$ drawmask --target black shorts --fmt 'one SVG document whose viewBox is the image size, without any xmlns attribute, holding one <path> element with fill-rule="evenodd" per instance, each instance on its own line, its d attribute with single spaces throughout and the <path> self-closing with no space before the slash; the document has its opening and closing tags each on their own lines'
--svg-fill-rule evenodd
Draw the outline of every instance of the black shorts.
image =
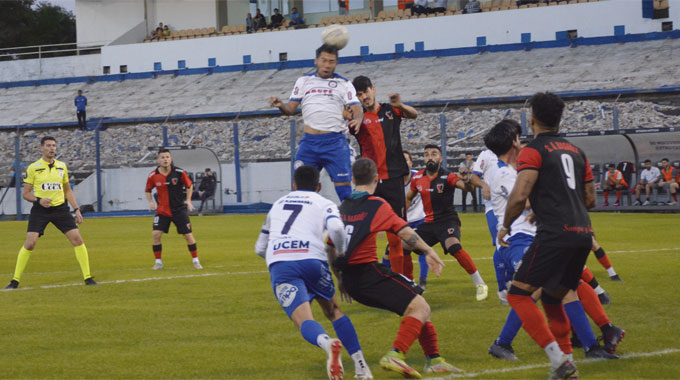
<svg viewBox="0 0 680 380">
<path fill-rule="evenodd" d="M 416 231 L 426 244 L 433 246 L 438 243 L 440 243 L 445 252 L 447 249 L 445 241 L 449 238 L 455 238 L 461 240 L 460 224 L 457 220 L 453 219 L 445 222 L 426 222 L 419 225 L 416 229 Z"/>
<path fill-rule="evenodd" d="M 534 241 L 524 255 L 514 277 L 515 280 L 537 287 L 542 287 L 550 291 L 557 291 L 562 287 L 574 290 L 578 287 L 579 281 L 589 253 L 592 247 L 592 238 L 582 239 L 569 247 L 551 247 Z"/>
<path fill-rule="evenodd" d="M 171 221 L 175 224 L 178 234 L 187 234 L 192 232 L 189 216 L 187 210 L 181 210 L 179 211 L 173 211 L 173 216 L 171 217 L 165 215 L 159 214 L 155 214 L 153 222 L 153 230 L 158 230 L 168 234 Z"/>
<path fill-rule="evenodd" d="M 384 180 L 380 180 L 373 195 L 380 197 L 387 201 L 398 216 L 405 220 L 406 216 L 405 203 L 406 205 L 404 186 L 404 177 L 391 178 Z"/>
<path fill-rule="evenodd" d="M 343 285 L 351 297 L 361 304 L 368 306 L 387 310 L 402 316 L 411 302 L 417 295 L 422 294 L 423 290 L 411 280 L 400 274 L 394 273 L 387 267 L 377 262 L 362 264 L 350 265 L 342 271 Z"/>
<path fill-rule="evenodd" d="M 27 232 L 35 232 L 39 233 L 39 236 L 42 236 L 47 225 L 51 223 L 63 233 L 78 228 L 74 218 L 71 213 L 67 203 L 62 203 L 64 204 L 55 207 L 45 208 L 39 205 L 34 205 L 31 210 L 29 217 L 28 227 Z"/>
</svg>

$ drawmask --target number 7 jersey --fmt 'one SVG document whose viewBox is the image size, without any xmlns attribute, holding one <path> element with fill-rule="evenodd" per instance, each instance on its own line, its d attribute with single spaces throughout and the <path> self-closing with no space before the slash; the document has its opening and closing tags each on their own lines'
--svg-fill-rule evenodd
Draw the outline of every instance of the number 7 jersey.
<svg viewBox="0 0 680 380">
<path fill-rule="evenodd" d="M 315 259 L 326 261 L 327 257 L 323 240 L 327 221 L 331 218 L 340 218 L 336 204 L 313 191 L 294 191 L 278 199 L 273 205 L 262 228 L 262 232 L 269 234 L 266 252 L 266 260 L 267 266 L 279 261 L 294 261 L 308 259 Z"/>
<path fill-rule="evenodd" d="M 538 178 L 529 196 L 531 207 L 537 218 L 537 234 L 534 241 L 554 247 L 566 247 L 573 246 L 578 239 L 585 238 L 591 239 L 592 233 L 591 223 L 585 204 L 585 184 L 593 181 L 593 174 L 588 161 L 583 151 L 555 133 L 542 133 L 535 137 L 528 146 L 521 150 L 518 157 L 518 172 L 526 170 L 538 170 Z"/>
</svg>

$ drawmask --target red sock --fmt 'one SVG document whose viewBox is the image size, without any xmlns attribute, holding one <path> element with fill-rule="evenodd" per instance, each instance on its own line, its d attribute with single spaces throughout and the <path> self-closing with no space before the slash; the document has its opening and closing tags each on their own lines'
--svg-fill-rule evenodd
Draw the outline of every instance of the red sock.
<svg viewBox="0 0 680 380">
<path fill-rule="evenodd" d="M 425 356 L 430 357 L 435 355 L 439 355 L 439 349 L 437 335 L 436 330 L 434 326 L 431 321 L 427 321 L 423 326 L 420 334 L 418 338 L 421 346 L 424 352 Z"/>
<path fill-rule="evenodd" d="M 468 274 L 474 274 L 477 270 L 476 266 L 469 254 L 465 250 L 461 248 L 458 252 L 454 253 L 453 255 L 457 260 L 461 266 L 466 270 Z"/>
<path fill-rule="evenodd" d="M 677 202 L 677 194 L 674 194 L 672 195 L 675 202 Z"/>
<path fill-rule="evenodd" d="M 583 307 L 586 312 L 599 328 L 611 322 L 602 306 L 596 293 L 588 284 L 581 281 L 577 289 L 577 293 Z"/>
<path fill-rule="evenodd" d="M 518 315 L 523 324 L 523 328 L 540 347 L 545 348 L 547 345 L 556 340 L 549 328 L 543 315 L 538 307 L 530 296 L 517 295 L 513 294 L 508 294 L 507 297 L 508 302 Z"/>
<path fill-rule="evenodd" d="M 582 274 L 581 279 L 587 283 L 591 282 L 594 278 L 594 276 L 592 272 L 586 267 L 584 267 Z"/>
<path fill-rule="evenodd" d="M 620 191 L 616 191 L 617 202 L 618 201 L 622 200 L 621 199 L 621 196 L 622 192 Z"/>
<path fill-rule="evenodd" d="M 398 350 L 405 355 L 413 343 L 420 335 L 423 327 L 423 323 L 417 319 L 413 317 L 407 317 L 403 318 L 396 338 L 393 344 L 393 348 Z"/>
<path fill-rule="evenodd" d="M 402 274 L 406 275 L 404 271 L 404 262 L 402 242 L 401 238 L 395 234 L 388 232 L 387 236 L 389 251 L 389 256 L 391 268 L 393 272 Z M 412 272 L 411 275 L 409 278 L 412 278 Z"/>
<path fill-rule="evenodd" d="M 604 268 L 607 269 L 611 268 L 612 265 L 611 264 L 609 260 L 607 255 L 605 253 L 605 255 L 597 259 Z"/>
<path fill-rule="evenodd" d="M 161 259 L 162 249 L 162 245 L 158 244 L 160 245 L 153 245 L 153 249 L 154 255 L 156 259 Z"/>
<path fill-rule="evenodd" d="M 193 244 L 188 245 L 188 250 L 189 250 L 192 257 L 192 258 L 196 258 L 197 256 L 197 247 L 195 243 Z"/>
<path fill-rule="evenodd" d="M 543 303 L 543 307 L 546 313 L 549 323 L 549 329 L 555 338 L 563 353 L 568 354 L 572 353 L 573 351 L 569 334 L 571 330 L 571 326 L 564 309 L 562 303 L 556 304 L 551 304 Z"/>
<path fill-rule="evenodd" d="M 607 204 L 608 200 L 608 192 L 606 191 L 603 192 L 604 200 Z"/>
</svg>

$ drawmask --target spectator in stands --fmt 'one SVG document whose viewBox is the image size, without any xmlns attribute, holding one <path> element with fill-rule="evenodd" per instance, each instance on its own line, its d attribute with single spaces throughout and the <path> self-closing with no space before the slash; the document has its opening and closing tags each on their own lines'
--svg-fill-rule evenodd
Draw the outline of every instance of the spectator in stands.
<svg viewBox="0 0 680 380">
<path fill-rule="evenodd" d="M 653 204 L 656 204 L 656 202 L 651 203 L 650 199 L 650 195 L 652 190 L 655 186 L 661 179 L 661 173 L 657 167 L 652 166 L 651 160 L 648 159 L 644 161 L 645 168 L 640 174 L 640 181 L 636 188 L 636 200 L 634 205 L 641 205 L 645 206 Z M 644 203 L 641 203 L 640 194 L 643 187 L 645 189 L 646 199 Z M 657 197 L 658 195 L 658 188 L 657 190 Z"/>
<path fill-rule="evenodd" d="M 473 210 L 477 213 L 477 203 L 476 190 L 474 186 L 470 184 L 470 178 L 474 164 L 473 157 L 471 153 L 465 153 L 465 159 L 459 166 L 459 171 L 458 169 L 459 176 L 465 183 L 465 189 L 461 189 L 462 193 L 462 208 L 463 212 L 466 212 L 467 204 L 467 197 L 468 193 L 472 193 Z"/>
<path fill-rule="evenodd" d="M 603 192 L 604 198 L 604 203 L 601 205 L 604 207 L 609 206 L 608 199 L 609 191 L 615 190 L 617 199 L 613 206 L 621 206 L 621 195 L 622 191 L 628 188 L 628 184 L 627 184 L 621 171 L 617 170 L 615 164 L 609 164 L 607 173 L 605 175 Z"/>
<path fill-rule="evenodd" d="M 464 14 L 473 13 L 477 13 L 481 12 L 481 5 L 479 1 L 477 0 L 470 0 L 466 5 L 464 10 L 463 11 Z"/>
<path fill-rule="evenodd" d="M 434 0 L 435 6 L 430 12 L 431 13 L 445 13 L 447 9 L 448 1 L 449 0 Z"/>
<path fill-rule="evenodd" d="M 205 168 L 205 175 L 201 181 L 198 190 L 192 193 L 192 199 L 200 199 L 201 203 L 197 212 L 201 213 L 204 205 L 207 199 L 214 196 L 217 184 L 217 180 L 210 168 Z"/>
<path fill-rule="evenodd" d="M 246 20 L 246 25 L 247 33 L 253 33 L 254 31 L 254 21 L 251 13 L 248 13 L 245 22 Z"/>
<path fill-rule="evenodd" d="M 81 130 L 86 130 L 87 126 L 86 118 L 86 114 L 87 98 L 82 95 L 82 90 L 78 90 L 78 94 L 74 99 L 74 105 L 76 106 L 78 125 Z"/>
<path fill-rule="evenodd" d="M 166 24 L 163 29 L 162 35 L 164 36 L 162 37 L 166 37 L 170 36 L 170 30 L 168 25 Z"/>
<path fill-rule="evenodd" d="M 291 17 L 290 26 L 293 26 L 304 25 L 304 20 L 302 16 L 296 7 L 293 7 L 291 11 Z"/>
<path fill-rule="evenodd" d="M 277 28 L 282 26 L 283 24 L 284 17 L 280 14 L 279 8 L 275 8 L 274 10 L 274 14 L 270 17 L 271 22 L 270 27 L 273 28 Z"/>
<path fill-rule="evenodd" d="M 152 34 L 152 38 L 158 38 L 162 37 L 164 27 L 162 21 Z"/>
<path fill-rule="evenodd" d="M 414 7 L 413 5 L 412 11 L 412 15 L 418 15 L 425 14 L 429 13 L 428 2 L 428 0 L 415 0 Z"/>
<path fill-rule="evenodd" d="M 669 162 L 668 158 L 663 158 L 662 161 L 661 177 L 657 185 L 659 190 L 664 189 L 668 192 L 668 205 L 677 205 L 677 196 L 678 184 L 675 180 L 677 176 L 677 172 L 675 168 Z M 661 204 L 664 202 L 660 202 Z"/>
<path fill-rule="evenodd" d="M 341 16 L 350 14 L 349 13 L 349 0 L 338 0 L 339 11 L 339 15 Z"/>
<path fill-rule="evenodd" d="M 256 9 L 256 14 L 253 20 L 254 22 L 254 29 L 257 30 L 263 29 L 265 28 L 267 24 L 266 19 L 264 16 L 261 12 L 259 8 Z"/>
</svg>

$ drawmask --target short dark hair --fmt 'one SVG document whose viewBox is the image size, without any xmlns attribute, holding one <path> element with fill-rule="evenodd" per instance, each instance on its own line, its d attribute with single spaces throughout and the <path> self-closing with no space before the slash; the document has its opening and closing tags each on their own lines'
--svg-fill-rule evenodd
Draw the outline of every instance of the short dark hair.
<svg viewBox="0 0 680 380">
<path fill-rule="evenodd" d="M 470 156 L 474 155 L 470 152 L 466 152 L 465 155 L 467 156 L 468 155 L 472 155 Z"/>
<path fill-rule="evenodd" d="M 441 149 L 438 145 L 432 144 L 427 144 L 424 148 L 424 150 L 429 149 L 437 149 L 441 154 Z"/>
<path fill-rule="evenodd" d="M 529 103 L 532 109 L 532 113 L 535 119 L 544 127 L 555 130 L 559 128 L 560 123 L 565 104 L 559 96 L 549 92 L 537 93 L 530 98 Z"/>
<path fill-rule="evenodd" d="M 377 173 L 377 167 L 375 163 L 370 159 L 366 158 L 361 158 L 356 160 L 352 166 L 352 174 L 354 178 L 355 184 L 358 186 L 363 185 L 367 185 L 371 184 L 374 180 Z"/>
<path fill-rule="evenodd" d="M 338 48 L 334 46 L 326 44 L 322 44 L 316 51 L 316 56 L 317 58 L 324 52 L 335 55 L 337 59 L 338 55 Z"/>
<path fill-rule="evenodd" d="M 667 158 L 662 158 L 661 162 L 662 161 L 666 161 L 668 162 L 671 161 Z"/>
<path fill-rule="evenodd" d="M 651 163 L 651 160 L 649 159 L 647 159 L 643 162 L 646 163 Z"/>
<path fill-rule="evenodd" d="M 170 153 L 170 150 L 166 148 L 160 148 L 158 152 L 159 155 L 163 153 Z"/>
<path fill-rule="evenodd" d="M 373 86 L 371 81 L 368 77 L 364 76 L 359 76 L 355 78 L 354 79 L 352 83 L 354 87 L 356 92 L 365 92 L 368 88 L 372 88 Z"/>
<path fill-rule="evenodd" d="M 294 173 L 294 182 L 298 190 L 315 191 L 317 190 L 319 182 L 319 172 L 314 166 L 304 165 L 297 168 Z"/>
<path fill-rule="evenodd" d="M 205 172 L 211 171 L 211 168 L 207 168 L 206 167 Z"/>
<path fill-rule="evenodd" d="M 609 169 L 614 168 L 616 168 L 616 165 L 613 163 L 611 163 L 607 165 L 608 170 Z"/>
<path fill-rule="evenodd" d="M 410 152 L 405 150 L 401 151 L 404 152 L 402 153 L 408 155 L 409 158 L 412 162 L 412 156 Z"/>
<path fill-rule="evenodd" d="M 54 141 L 56 144 L 56 139 L 54 137 L 50 136 L 46 136 L 41 139 L 41 146 L 43 146 L 46 141 Z"/>
<path fill-rule="evenodd" d="M 484 137 L 484 142 L 487 148 L 489 148 L 496 156 L 500 156 L 508 152 L 511 148 L 518 135 L 518 128 L 521 133 L 521 126 L 515 120 L 505 119 L 495 125 Z"/>
</svg>

